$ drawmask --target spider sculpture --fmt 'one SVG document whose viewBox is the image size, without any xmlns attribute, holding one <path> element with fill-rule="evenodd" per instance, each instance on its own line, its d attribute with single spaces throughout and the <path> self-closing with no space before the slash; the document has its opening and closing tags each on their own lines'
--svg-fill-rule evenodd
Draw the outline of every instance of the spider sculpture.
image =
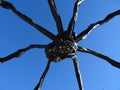
<svg viewBox="0 0 120 90">
<path fill-rule="evenodd" d="M 77 20 L 79 5 L 84 1 L 82 0 L 76 0 L 75 5 L 74 3 L 74 8 L 72 17 L 69 23 L 68 27 L 66 31 L 64 30 L 62 25 L 61 18 L 58 13 L 56 7 L 54 0 L 48 0 L 49 6 L 51 10 L 53 16 L 56 23 L 57 28 L 58 32 L 58 34 L 56 35 L 53 34 L 41 26 L 37 24 L 31 19 L 17 10 L 16 9 L 12 4 L 6 1 L 2 0 L 0 0 L 0 6 L 6 9 L 9 9 L 22 19 L 31 25 L 46 36 L 52 40 L 52 42 L 47 45 L 41 45 L 39 44 L 35 45 L 31 45 L 25 48 L 19 50 L 5 57 L 1 58 L 0 59 L 0 63 L 3 63 L 13 58 L 18 57 L 25 53 L 27 51 L 34 48 L 43 48 L 45 49 L 46 57 L 48 58 L 48 62 L 46 67 L 38 83 L 34 89 L 35 90 L 40 90 L 45 77 L 49 69 L 51 62 L 59 62 L 66 58 L 72 58 L 75 70 L 77 80 L 79 88 L 79 90 L 83 90 L 82 80 L 81 77 L 79 69 L 78 60 L 77 55 L 76 57 L 76 52 L 79 51 L 79 52 L 88 53 L 98 57 L 106 61 L 112 65 L 118 68 L 120 68 L 120 63 L 104 55 L 89 49 L 84 47 L 78 46 L 77 43 L 78 42 L 86 38 L 90 33 L 92 31 L 97 27 L 107 22 L 114 17 L 118 15 L 120 15 L 120 10 L 118 10 L 106 16 L 104 19 L 92 24 L 88 26 L 88 28 L 81 32 L 81 33 L 77 35 L 74 33 L 74 29 L 76 18 Z"/>
</svg>

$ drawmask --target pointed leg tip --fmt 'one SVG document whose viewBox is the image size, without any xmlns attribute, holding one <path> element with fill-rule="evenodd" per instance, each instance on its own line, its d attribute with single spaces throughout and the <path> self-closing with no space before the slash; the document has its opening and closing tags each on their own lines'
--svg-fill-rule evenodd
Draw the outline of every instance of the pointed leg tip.
<svg viewBox="0 0 120 90">
<path fill-rule="evenodd" d="M 4 63 L 1 61 L 4 59 L 0 58 L 0 64 Z"/>
</svg>

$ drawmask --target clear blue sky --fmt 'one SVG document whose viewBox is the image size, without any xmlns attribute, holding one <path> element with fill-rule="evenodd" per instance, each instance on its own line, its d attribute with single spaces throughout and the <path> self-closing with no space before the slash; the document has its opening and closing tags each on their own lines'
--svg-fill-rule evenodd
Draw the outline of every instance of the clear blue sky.
<svg viewBox="0 0 120 90">
<path fill-rule="evenodd" d="M 43 72 L 45 67 L 47 63 L 47 59 L 45 56 L 44 49 L 38 50 L 40 49 L 32 49 L 23 55 L 22 57 L 13 59 L 10 61 L 0 65 L 0 90 L 33 90 Z M 21 48 L 23 48 L 31 44 L 47 44 L 52 41 L 40 33 L 31 26 L 22 20 L 18 17 L 11 11 L 0 8 L 0 57 L 3 57 Z M 83 80 L 84 90 L 120 90 L 120 69 L 113 67 L 109 64 L 101 59 L 91 55 L 87 54 L 79 53 L 78 51 L 77 55 L 79 59 L 80 68 Z M 120 44 L 119 40 L 120 36 L 120 16 L 117 16 L 108 23 L 101 26 L 97 28 L 91 33 L 87 39 L 82 41 L 78 43 L 79 46 L 83 46 L 99 52 L 108 56 L 120 62 Z M 119 9 L 120 9 L 120 0 L 84 0 L 80 7 L 79 12 L 79 16 L 75 27 L 75 31 L 77 34 L 86 29 L 88 25 L 104 18 L 107 14 Z M 52 63 L 49 71 L 42 86 L 42 90 L 78 90 L 78 88 L 72 61 L 71 59 L 65 59 L 64 61 L 57 63 Z M 57 34 L 55 23 L 48 6 L 47 0 L 8 0 L 15 5 L 18 10 L 27 15 L 37 22 L 39 24 L 55 34 Z M 61 16 L 64 27 L 66 29 L 70 19 L 73 11 L 73 7 L 75 0 L 55 0 L 58 10 Z"/>
</svg>

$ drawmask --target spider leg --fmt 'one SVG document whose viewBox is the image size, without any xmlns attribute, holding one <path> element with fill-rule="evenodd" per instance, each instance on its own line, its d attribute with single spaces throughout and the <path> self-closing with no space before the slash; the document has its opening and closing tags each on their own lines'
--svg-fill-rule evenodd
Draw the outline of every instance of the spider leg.
<svg viewBox="0 0 120 90">
<path fill-rule="evenodd" d="M 82 82 L 82 78 L 80 73 L 78 60 L 77 56 L 73 56 L 72 59 L 73 57 L 73 62 L 75 70 L 77 81 L 79 86 L 79 90 L 84 90 L 83 87 Z"/>
<path fill-rule="evenodd" d="M 72 34 L 74 29 L 75 23 L 77 19 L 78 15 L 79 5 L 84 1 L 82 0 L 77 0 L 75 3 L 72 17 L 69 23 L 68 27 L 67 31 L 68 29 L 67 33 L 68 32 L 69 37 L 72 37 Z"/>
<path fill-rule="evenodd" d="M 6 62 L 7 61 L 11 59 L 16 57 L 16 58 L 21 56 L 22 55 L 27 51 L 34 48 L 45 48 L 47 46 L 45 45 L 33 44 L 35 45 L 29 45 L 28 47 L 21 49 L 20 49 L 17 51 L 5 57 L 1 58 L 0 59 L 0 63 Z"/>
<path fill-rule="evenodd" d="M 78 46 L 78 51 L 91 54 L 100 58 L 101 58 L 109 63 L 113 66 L 118 67 L 116 68 L 120 68 L 120 62 L 118 62 L 114 60 L 109 57 L 102 54 L 94 51 L 87 48 L 82 47 Z"/>
<path fill-rule="evenodd" d="M 51 61 L 49 59 L 46 67 L 39 81 L 39 82 L 34 89 L 35 90 L 40 90 L 43 83 L 45 77 L 50 67 Z"/>
<path fill-rule="evenodd" d="M 76 37 L 73 39 L 77 42 L 81 40 L 86 38 L 90 33 L 92 31 L 97 27 L 105 23 L 106 23 L 114 17 L 118 15 L 120 15 L 120 10 L 118 10 L 114 12 L 107 15 L 104 19 L 90 25 L 89 25 L 87 29 L 82 32 Z"/>
<path fill-rule="evenodd" d="M 17 10 L 16 9 L 11 3 L 6 1 L 0 0 L 0 6 L 4 7 L 3 8 L 12 10 L 15 14 L 28 23 L 38 30 L 40 32 L 47 36 L 49 38 L 53 40 L 56 40 L 56 36 L 41 26 L 37 24 L 31 19 L 27 16 L 23 14 Z"/>
<path fill-rule="evenodd" d="M 54 0 L 48 0 L 49 6 L 51 10 L 53 16 L 56 23 L 57 28 L 58 32 L 58 34 L 61 36 L 59 37 L 63 37 L 63 32 L 64 32 L 62 23 L 60 15 L 58 14 L 56 6 Z"/>
</svg>

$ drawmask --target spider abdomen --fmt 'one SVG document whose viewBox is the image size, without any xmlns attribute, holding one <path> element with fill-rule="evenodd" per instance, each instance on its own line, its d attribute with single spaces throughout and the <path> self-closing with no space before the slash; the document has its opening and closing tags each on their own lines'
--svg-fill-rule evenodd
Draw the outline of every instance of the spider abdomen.
<svg viewBox="0 0 120 90">
<path fill-rule="evenodd" d="M 72 40 L 61 40 L 57 42 L 54 42 L 50 43 L 46 49 L 46 55 L 48 59 L 54 61 L 54 62 L 58 62 L 65 58 L 69 57 L 74 56 L 77 50 L 77 44 Z"/>
</svg>

